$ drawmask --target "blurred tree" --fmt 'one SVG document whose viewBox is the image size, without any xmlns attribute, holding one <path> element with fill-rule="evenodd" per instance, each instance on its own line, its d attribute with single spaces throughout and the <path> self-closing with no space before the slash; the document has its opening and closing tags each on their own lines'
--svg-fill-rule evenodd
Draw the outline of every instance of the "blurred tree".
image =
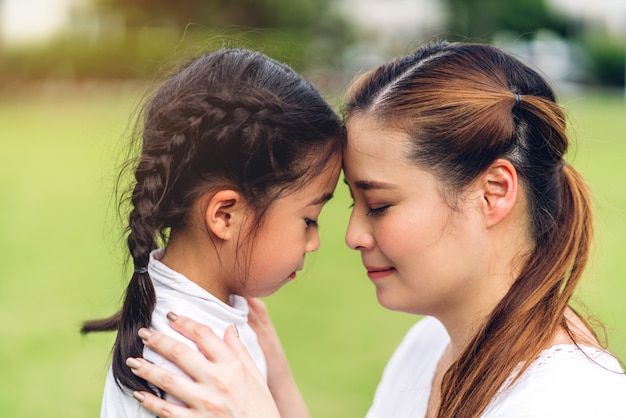
<svg viewBox="0 0 626 418">
<path fill-rule="evenodd" d="M 347 22 L 331 10 L 331 0 L 179 0 L 175 2 L 168 0 L 91 0 L 96 7 L 100 16 L 114 16 L 116 22 L 120 22 L 125 29 L 122 34 L 125 49 L 144 54 L 155 51 L 149 58 L 153 62 L 162 60 L 156 56 L 167 50 L 176 50 L 178 54 L 184 54 L 187 47 L 193 53 L 198 45 L 212 40 L 223 45 L 258 49 L 275 58 L 288 63 L 298 69 L 314 64 L 309 56 L 312 44 L 318 52 L 320 43 L 325 45 L 325 50 L 336 52 L 346 44 L 349 31 Z M 160 39 L 156 39 L 167 31 L 171 43 L 165 47 Z M 102 40 L 108 35 L 103 33 Z M 329 25 L 334 28 L 329 32 Z"/>
<path fill-rule="evenodd" d="M 518 34 L 533 33 L 542 28 L 551 30 L 562 35 L 568 35 L 568 31 L 571 27 L 565 18 L 551 11 L 547 6 L 544 0 L 518 0 L 512 1 L 490 0 L 446 0 L 449 16 L 448 27 L 453 36 L 465 39 L 485 41 L 489 41 L 496 32 L 502 30 L 508 30 Z"/>
<path fill-rule="evenodd" d="M 624 88 L 626 84 L 626 42 L 623 38 L 617 37 L 610 37 L 605 34 L 589 32 L 582 35 L 581 44 L 589 56 L 590 66 L 589 70 L 595 79 L 593 81 L 603 85 L 615 86 Z"/>
<path fill-rule="evenodd" d="M 168 0 L 94 0 L 101 8 L 119 12 L 125 17 L 127 26 L 132 27 L 138 27 L 169 22 L 179 28 L 183 28 L 189 23 L 208 26 L 212 28 L 220 28 L 230 26 L 245 26 L 259 28 L 304 28 L 320 19 L 328 9 L 331 0 L 179 0 L 175 2 Z"/>
</svg>

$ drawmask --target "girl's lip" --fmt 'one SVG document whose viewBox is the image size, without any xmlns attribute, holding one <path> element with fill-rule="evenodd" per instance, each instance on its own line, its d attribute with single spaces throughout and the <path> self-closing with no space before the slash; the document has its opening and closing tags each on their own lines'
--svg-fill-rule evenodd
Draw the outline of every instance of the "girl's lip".
<svg viewBox="0 0 626 418">
<path fill-rule="evenodd" d="M 366 265 L 367 273 L 368 277 L 371 279 L 377 279 L 382 278 L 394 273 L 396 269 L 392 267 L 367 267 Z"/>
<path fill-rule="evenodd" d="M 296 271 L 294 271 L 290 276 L 289 274 L 288 279 L 295 279 L 296 275 Z"/>
</svg>

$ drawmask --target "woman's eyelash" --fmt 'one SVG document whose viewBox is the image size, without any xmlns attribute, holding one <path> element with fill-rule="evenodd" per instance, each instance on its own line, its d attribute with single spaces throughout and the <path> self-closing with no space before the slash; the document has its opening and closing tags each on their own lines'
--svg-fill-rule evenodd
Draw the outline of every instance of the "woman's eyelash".
<svg viewBox="0 0 626 418">
<path fill-rule="evenodd" d="M 367 212 L 367 216 L 376 216 L 382 214 L 393 205 L 387 205 L 381 207 L 369 209 Z M 354 200 L 349 206 L 350 209 L 353 209 L 355 205 Z"/>
<path fill-rule="evenodd" d="M 305 222 L 308 228 L 309 227 L 318 227 L 318 222 L 315 220 L 309 218 L 305 218 Z"/>
<path fill-rule="evenodd" d="M 381 207 L 369 209 L 367 213 L 367 216 L 375 216 L 383 214 L 385 211 L 391 207 L 391 205 L 387 205 Z"/>
</svg>

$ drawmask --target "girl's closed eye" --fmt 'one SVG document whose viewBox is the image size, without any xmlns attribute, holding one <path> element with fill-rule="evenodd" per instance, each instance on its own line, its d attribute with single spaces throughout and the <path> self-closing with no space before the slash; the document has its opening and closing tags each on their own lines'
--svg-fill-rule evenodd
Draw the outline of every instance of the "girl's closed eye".
<svg viewBox="0 0 626 418">
<path fill-rule="evenodd" d="M 317 228 L 318 227 L 318 223 L 317 220 L 309 218 L 305 218 L 305 222 L 307 227 L 313 227 Z"/>
</svg>

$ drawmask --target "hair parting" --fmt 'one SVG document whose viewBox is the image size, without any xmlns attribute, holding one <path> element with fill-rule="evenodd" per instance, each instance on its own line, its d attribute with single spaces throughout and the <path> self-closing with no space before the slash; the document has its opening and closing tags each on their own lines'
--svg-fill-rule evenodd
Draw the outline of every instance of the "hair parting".
<svg viewBox="0 0 626 418">
<path fill-rule="evenodd" d="M 507 159 L 513 164 L 525 192 L 529 207 L 530 233 L 534 244 L 530 254 L 526 254 L 519 276 L 459 358 L 444 375 L 438 417 L 479 417 L 504 384 L 512 384 L 532 361 L 546 348 L 559 330 L 565 330 L 578 343 L 568 325 L 566 311 L 589 257 L 593 230 L 591 201 L 585 182 L 576 170 L 563 159 L 569 145 L 565 114 L 556 101 L 553 91 L 538 73 L 503 51 L 488 45 L 443 42 L 423 47 L 414 54 L 396 59 L 363 75 L 352 84 L 345 109 L 346 119 L 362 116 L 375 119 L 382 127 L 404 131 L 411 139 L 407 155 L 414 164 L 433 173 L 448 191 L 461 192 L 498 158 Z"/>
</svg>

